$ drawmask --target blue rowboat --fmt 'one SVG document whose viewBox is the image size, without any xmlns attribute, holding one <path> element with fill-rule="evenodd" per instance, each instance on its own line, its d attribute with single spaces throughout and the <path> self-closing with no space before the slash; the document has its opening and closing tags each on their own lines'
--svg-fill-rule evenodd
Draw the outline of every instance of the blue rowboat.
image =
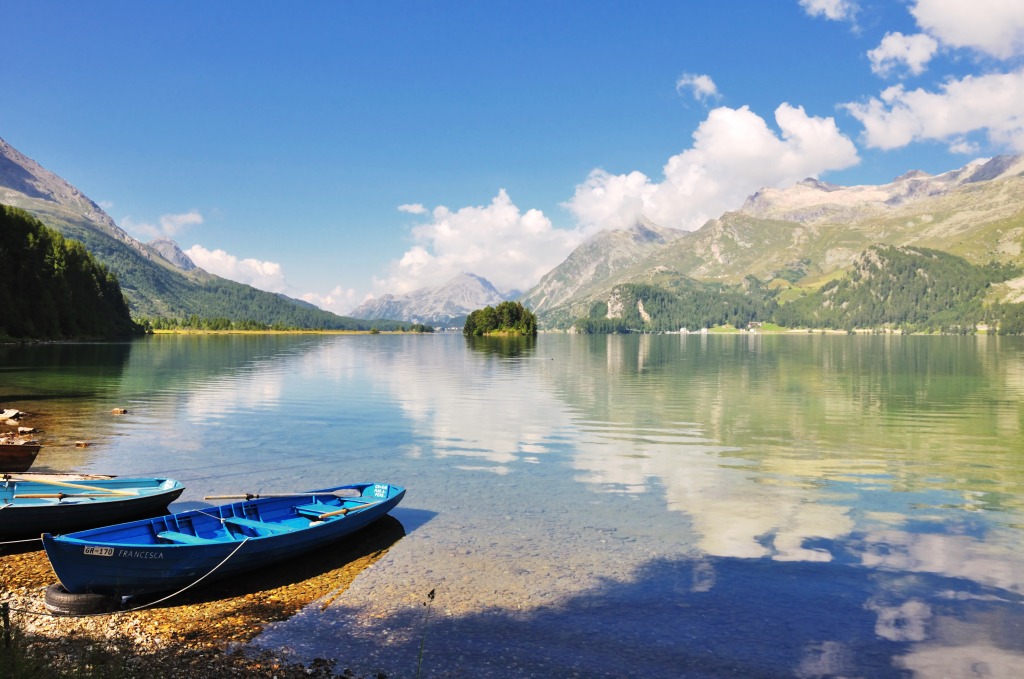
<svg viewBox="0 0 1024 679">
<path fill-rule="evenodd" d="M 0 539 L 38 537 L 42 532 L 63 533 L 166 513 L 169 504 L 181 495 L 185 487 L 177 480 L 166 478 L 97 477 L 75 479 L 65 475 L 17 475 L 5 474 L 0 477 Z"/>
<path fill-rule="evenodd" d="M 57 536 L 43 534 L 43 545 L 52 567 L 64 589 L 71 594 L 97 594 L 109 596 L 129 596 L 179 590 L 200 581 L 222 578 L 290 559 L 337 540 L 383 517 L 401 501 L 406 489 L 385 483 L 363 483 L 279 496 L 263 496 L 237 502 Z"/>
</svg>

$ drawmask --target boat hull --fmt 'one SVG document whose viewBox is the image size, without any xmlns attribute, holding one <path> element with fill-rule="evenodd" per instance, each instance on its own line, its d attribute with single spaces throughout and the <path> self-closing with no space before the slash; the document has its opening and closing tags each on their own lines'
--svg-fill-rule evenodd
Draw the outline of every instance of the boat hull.
<svg viewBox="0 0 1024 679">
<path fill-rule="evenodd" d="M 221 579 L 291 559 L 341 539 L 384 516 L 402 500 L 405 489 L 387 484 L 356 484 L 285 497 L 263 498 L 169 515 L 55 537 L 45 534 L 42 541 L 53 570 L 66 590 L 71 593 L 91 593 L 115 596 L 131 596 L 179 590 L 195 583 Z M 315 504 L 325 514 L 349 506 L 349 513 L 318 519 L 298 513 L 297 508 L 315 506 L 308 501 L 316 493 Z M 340 500 L 328 494 L 341 488 L 359 488 L 360 498 Z"/>
<path fill-rule="evenodd" d="M 117 477 L 83 479 L 82 486 L 135 493 L 131 495 L 123 495 L 113 492 L 101 493 L 89 490 L 78 491 L 68 486 L 78 480 L 34 477 L 29 481 L 0 481 L 0 539 L 38 537 L 42 532 L 63 533 L 122 522 L 166 513 L 168 506 L 182 494 L 185 486 L 174 479 Z M 24 497 L 34 495 L 49 495 L 55 497 L 43 498 Z"/>
<path fill-rule="evenodd" d="M 41 448 L 40 444 L 29 444 L 0 444 L 0 471 L 7 472 L 23 472 L 28 470 L 34 462 Z"/>
</svg>

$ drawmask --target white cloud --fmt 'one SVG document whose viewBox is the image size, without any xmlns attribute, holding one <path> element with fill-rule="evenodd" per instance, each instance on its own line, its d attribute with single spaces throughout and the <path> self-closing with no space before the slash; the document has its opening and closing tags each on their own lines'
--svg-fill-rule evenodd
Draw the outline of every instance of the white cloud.
<svg viewBox="0 0 1024 679">
<path fill-rule="evenodd" d="M 354 289 L 346 289 L 337 285 L 333 290 L 326 294 L 322 295 L 318 293 L 302 293 L 299 298 L 320 308 L 341 315 L 345 315 L 364 300 L 359 297 Z"/>
<path fill-rule="evenodd" d="M 421 204 L 415 203 L 417 204 L 404 204 L 399 206 L 398 209 L 399 211 L 404 212 L 411 214 L 418 215 L 427 214 L 427 209 Z"/>
<path fill-rule="evenodd" d="M 643 215 L 648 200 L 655 190 L 657 185 L 652 183 L 646 175 L 636 170 L 624 175 L 614 175 L 602 169 L 593 169 L 583 184 L 577 186 L 573 198 L 564 204 L 589 231 L 596 231 L 607 228 L 616 229 L 628 228 L 634 224 L 639 216 Z M 693 228 L 687 224 L 684 228 Z"/>
<path fill-rule="evenodd" d="M 947 46 L 972 49 L 1000 59 L 1006 59 L 1024 54 L 1024 2 L 1015 0 L 916 0 L 910 11 L 923 31 L 931 35 Z"/>
<path fill-rule="evenodd" d="M 720 96 L 716 85 L 710 76 L 704 75 L 685 73 L 676 81 L 676 88 L 677 92 L 681 93 L 685 90 L 690 90 L 695 99 L 704 103 L 711 99 L 718 99 Z"/>
<path fill-rule="evenodd" d="M 429 222 L 415 227 L 411 233 L 416 243 L 399 259 L 391 263 L 388 277 L 382 280 L 375 279 L 375 289 L 382 293 L 406 294 L 422 287 L 435 287 L 443 284 L 461 272 L 470 272 L 485 277 L 500 290 L 523 289 L 534 284 L 547 272 L 562 261 L 583 238 L 579 231 L 554 229 L 550 221 L 541 211 L 533 209 L 521 212 L 502 188 L 489 205 L 463 208 L 453 211 L 443 206 L 433 209 Z"/>
<path fill-rule="evenodd" d="M 947 81 L 935 92 L 918 89 L 908 91 L 901 86 L 891 87 L 864 103 L 850 103 L 843 106 L 864 125 L 864 139 L 869 146 L 884 149 L 900 148 L 916 141 L 942 141 L 951 143 L 956 149 L 963 149 L 963 136 L 973 132 L 984 132 L 994 145 L 1012 149 L 1016 152 L 1024 152 L 1024 68 L 1015 72 L 973 76 Z"/>
<path fill-rule="evenodd" d="M 980 146 L 975 142 L 964 139 L 953 139 L 949 146 L 949 152 L 971 156 L 977 156 L 980 152 Z"/>
<path fill-rule="evenodd" d="M 252 258 L 240 259 L 220 249 L 211 251 L 199 245 L 194 245 L 184 252 L 199 266 L 210 273 L 269 292 L 285 293 L 288 288 L 281 265 L 274 262 L 260 261 Z"/>
<path fill-rule="evenodd" d="M 833 119 L 808 116 L 802 108 L 783 103 L 775 110 L 775 119 L 781 134 L 773 132 L 763 119 L 745 107 L 738 109 L 723 107 L 713 109 L 695 132 L 693 147 L 667 160 L 664 169 L 664 181 L 657 183 L 638 171 L 616 176 L 600 169 L 594 170 L 566 205 L 586 231 L 607 228 L 629 228 L 640 214 L 665 227 L 694 229 L 725 211 L 738 208 L 747 196 L 765 186 L 785 186 L 810 176 L 851 166 L 859 161 L 854 144 L 838 130 Z"/>
<path fill-rule="evenodd" d="M 209 250 L 200 245 L 195 245 L 184 251 L 197 266 L 217 276 L 269 292 L 283 294 L 303 300 L 323 309 L 343 316 L 362 301 L 354 289 L 345 289 L 339 285 L 326 294 L 315 292 L 296 294 L 294 288 L 288 283 L 282 266 L 275 262 L 258 260 L 253 258 L 239 258 L 220 249 Z"/>
<path fill-rule="evenodd" d="M 887 34 L 879 46 L 868 53 L 873 72 L 886 76 L 902 65 L 912 74 L 920 74 L 939 50 L 967 49 L 988 57 L 1016 61 L 1017 70 L 1003 73 L 993 72 L 948 79 L 931 91 L 923 89 L 907 90 L 902 86 L 886 88 L 876 97 L 842 106 L 864 125 L 863 139 L 870 146 L 883 149 L 901 148 L 913 142 L 934 141 L 946 143 L 951 152 L 975 154 L 982 150 L 976 140 L 968 140 L 967 135 L 986 136 L 991 145 L 1018 152 L 1024 151 L 1024 70 L 1019 68 L 1019 58 L 1024 55 L 1024 2 L 1017 0 L 913 0 L 909 9 L 923 33 L 917 35 Z"/>
<path fill-rule="evenodd" d="M 173 237 L 189 227 L 203 223 L 203 216 L 194 210 L 187 213 L 163 215 L 160 219 L 160 227 L 163 233 L 169 237 Z"/>
<path fill-rule="evenodd" d="M 197 244 L 184 251 L 197 266 L 220 277 L 270 292 L 295 296 L 326 310 L 342 315 L 359 303 L 355 290 L 337 287 L 329 293 L 323 294 L 313 292 L 296 295 L 287 281 L 282 267 L 279 263 L 248 258 L 239 258 L 220 249 L 210 250 Z M 135 222 L 129 217 L 122 218 L 122 226 L 127 230 L 149 239 L 160 238 L 173 238 L 190 227 L 203 224 L 203 216 L 194 210 L 186 213 L 162 215 L 156 224 L 148 222 Z"/>
<path fill-rule="evenodd" d="M 203 224 L 203 217 L 198 211 L 193 210 L 186 213 L 172 214 L 165 214 L 160 217 L 157 224 L 149 222 L 136 222 L 129 216 L 122 218 L 121 225 L 125 230 L 139 235 L 146 239 L 165 238 L 173 239 L 180 233 L 192 226 Z"/>
<path fill-rule="evenodd" d="M 837 21 L 852 20 L 856 14 L 858 9 L 857 3 L 850 0 L 800 0 L 800 4 L 804 9 L 807 14 L 813 17 L 822 16 L 827 19 Z"/>
<path fill-rule="evenodd" d="M 868 52 L 867 55 L 871 62 L 872 72 L 882 76 L 887 76 L 900 66 L 904 66 L 911 75 L 919 75 L 924 72 L 926 66 L 938 49 L 938 42 L 930 36 L 925 34 L 918 34 L 908 36 L 898 32 L 886 34 L 877 48 Z"/>
</svg>

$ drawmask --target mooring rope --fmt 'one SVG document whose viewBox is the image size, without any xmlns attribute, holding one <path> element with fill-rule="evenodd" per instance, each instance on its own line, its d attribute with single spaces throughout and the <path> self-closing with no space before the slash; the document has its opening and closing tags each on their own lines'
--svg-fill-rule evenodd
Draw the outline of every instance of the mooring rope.
<svg viewBox="0 0 1024 679">
<path fill-rule="evenodd" d="M 42 539 L 38 537 L 36 538 L 0 542 L 0 547 L 7 545 L 14 544 L 33 542 L 39 541 Z"/>
<path fill-rule="evenodd" d="M 129 613 L 151 607 L 168 600 L 184 592 L 198 584 L 211 575 L 233 557 L 250 538 L 246 536 L 230 554 L 229 554 L 219 563 L 215 567 L 198 579 L 179 590 L 153 602 L 120 612 L 118 613 Z"/>
<path fill-rule="evenodd" d="M 232 558 L 251 537 L 246 536 L 227 556 L 209 571 L 196 580 L 175 592 L 157 600 L 129 609 L 117 611 L 89 613 L 77 613 L 60 614 L 47 611 L 41 612 L 9 607 L 10 611 L 41 617 L 68 618 L 72 617 L 77 618 L 94 617 L 104 615 L 120 615 L 139 611 L 157 605 L 181 594 L 198 584 L 218 570 Z"/>
</svg>

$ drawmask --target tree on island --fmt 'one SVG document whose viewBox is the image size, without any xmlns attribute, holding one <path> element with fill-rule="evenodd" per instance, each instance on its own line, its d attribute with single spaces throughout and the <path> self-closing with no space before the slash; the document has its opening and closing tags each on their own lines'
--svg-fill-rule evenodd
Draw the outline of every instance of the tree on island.
<svg viewBox="0 0 1024 679">
<path fill-rule="evenodd" d="M 506 301 L 493 308 L 490 306 L 474 311 L 468 315 L 463 331 L 464 336 L 505 335 L 537 336 L 537 324 L 535 315 L 518 302 L 510 302 Z"/>
</svg>

